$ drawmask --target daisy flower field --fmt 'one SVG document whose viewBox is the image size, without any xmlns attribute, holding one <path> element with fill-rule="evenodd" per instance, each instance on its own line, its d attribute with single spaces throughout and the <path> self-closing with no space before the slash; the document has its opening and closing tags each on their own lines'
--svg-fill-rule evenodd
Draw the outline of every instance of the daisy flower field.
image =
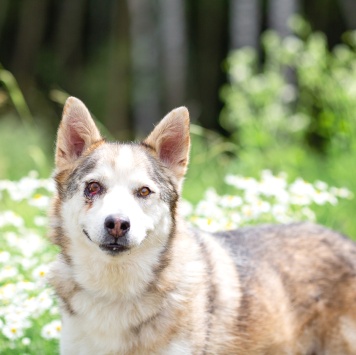
<svg viewBox="0 0 356 355">
<path fill-rule="evenodd" d="M 17 181 L 0 180 L 0 350 L 0 354 L 58 354 L 58 342 L 61 332 L 61 323 L 58 307 L 54 293 L 46 281 L 50 266 L 57 252 L 57 248 L 50 244 L 47 238 L 48 225 L 47 212 L 54 185 L 52 179 L 41 179 L 35 171 Z M 316 207 L 325 205 L 336 206 L 341 200 L 354 198 L 352 194 L 347 188 L 332 187 L 322 181 L 311 183 L 299 178 L 289 182 L 286 174 L 282 173 L 275 175 L 270 170 L 263 170 L 259 179 L 249 177 L 230 175 L 226 176 L 225 182 L 235 193 L 222 195 L 212 188 L 207 190 L 203 199 L 195 205 L 182 200 L 181 211 L 191 225 L 209 232 L 236 228 L 247 225 L 261 223 L 286 223 L 298 220 L 316 221 L 316 216 L 314 211 Z"/>
</svg>

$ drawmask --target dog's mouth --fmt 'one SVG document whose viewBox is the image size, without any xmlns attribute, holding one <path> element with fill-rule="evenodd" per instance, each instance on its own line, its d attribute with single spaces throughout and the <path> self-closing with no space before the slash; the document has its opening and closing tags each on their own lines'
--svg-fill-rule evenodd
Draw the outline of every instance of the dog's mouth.
<svg viewBox="0 0 356 355">
<path fill-rule="evenodd" d="M 112 243 L 108 244 L 103 244 L 99 245 L 100 249 L 112 255 L 116 255 L 128 250 L 129 250 L 129 247 L 115 243 Z"/>
<path fill-rule="evenodd" d="M 131 248 L 123 241 L 117 241 L 113 242 L 103 243 L 99 245 L 100 249 L 106 252 L 111 255 L 116 255 L 128 250 Z M 92 242 L 93 242 L 88 232 L 84 229 L 83 228 L 83 232 L 88 239 Z"/>
</svg>

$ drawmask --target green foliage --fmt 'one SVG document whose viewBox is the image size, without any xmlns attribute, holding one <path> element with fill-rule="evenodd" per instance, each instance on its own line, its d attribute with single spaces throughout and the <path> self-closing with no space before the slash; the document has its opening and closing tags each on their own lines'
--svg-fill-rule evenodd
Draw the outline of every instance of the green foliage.
<svg viewBox="0 0 356 355">
<path fill-rule="evenodd" d="M 298 146 L 302 149 L 309 148 L 325 154 L 338 153 L 355 148 L 356 127 L 355 123 L 356 101 L 356 31 L 344 34 L 344 43 L 337 46 L 332 50 L 328 49 L 326 37 L 321 33 L 313 33 L 305 22 L 297 16 L 291 22 L 296 35 L 281 39 L 275 32 L 267 31 L 262 37 L 265 59 L 260 68 L 256 51 L 250 48 L 245 48 L 232 53 L 228 60 L 228 71 L 231 84 L 223 88 L 222 95 L 225 105 L 221 118 L 221 123 L 232 135 L 232 139 L 237 142 L 242 149 L 258 149 L 263 150 L 277 144 L 282 149 Z M 293 153 L 297 155 L 303 154 L 297 150 Z"/>
<path fill-rule="evenodd" d="M 343 43 L 330 50 L 324 34 L 311 32 L 310 26 L 299 17 L 294 17 L 290 23 L 296 34 L 281 40 L 275 32 L 268 31 L 263 35 L 264 61 L 260 64 L 257 52 L 249 47 L 232 52 L 227 61 L 227 67 L 230 83 L 224 86 L 221 92 L 225 105 L 220 117 L 221 124 L 230 134 L 231 141 L 237 146 L 235 164 L 231 164 L 233 172 L 257 177 L 262 169 L 270 169 L 276 173 L 284 170 L 292 180 L 299 176 L 309 181 L 323 180 L 332 185 L 345 186 L 352 191 L 356 191 L 355 173 L 356 167 L 356 32 L 348 32 L 343 37 Z M 354 201 L 347 201 L 331 212 L 326 208 L 320 209 L 317 219 L 320 223 L 325 224 L 351 235 L 356 235 L 356 228 L 351 211 L 354 207 Z"/>
<path fill-rule="evenodd" d="M 53 141 L 54 137 L 48 133 L 46 129 L 35 124 L 23 124 L 16 116 L 9 116 L 0 118 L 0 178 L 18 179 L 24 176 L 31 170 L 35 170 L 39 172 L 41 176 L 49 176 L 52 168 L 53 154 Z"/>
<path fill-rule="evenodd" d="M 51 143 L 53 139 L 44 126 L 39 124 L 39 122 L 34 120 L 16 80 L 10 72 L 2 68 L 0 63 L 0 83 L 3 89 L 0 92 L 0 110 L 10 101 L 18 116 L 8 113 L 0 118 L 0 178 L 18 179 L 22 177 L 32 170 L 36 170 L 43 176 L 48 176 L 51 170 L 52 160 L 52 152 Z"/>
<path fill-rule="evenodd" d="M 278 177 L 283 171 L 288 177 L 285 182 L 291 184 L 300 177 L 312 183 L 322 180 L 330 186 L 346 187 L 355 194 L 356 190 L 356 182 L 355 178 L 356 168 L 355 153 L 347 152 L 321 159 L 320 155 L 314 154 L 294 145 L 281 149 L 274 143 L 263 150 L 237 149 L 235 144 L 229 144 L 220 136 L 211 132 L 202 131 L 199 135 L 193 126 L 191 158 L 187 176 L 184 184 L 183 197 L 194 204 L 198 204 L 206 198 L 205 192 L 213 187 L 220 196 L 227 195 L 242 196 L 241 192 L 237 192 L 224 182 L 224 177 L 229 174 L 247 176 L 260 180 L 261 171 L 269 169 Z M 313 208 L 317 222 L 342 232 L 353 238 L 356 238 L 356 222 L 354 218 L 355 199 L 344 199 L 336 206 L 326 204 L 322 206 L 316 205 Z M 237 157 L 234 153 L 238 152 Z"/>
<path fill-rule="evenodd" d="M 3 68 L 0 63 L 0 83 L 2 83 L 6 90 L 20 116 L 23 120 L 28 122 L 32 122 L 33 120 L 31 113 L 29 109 L 22 93 L 14 76 L 8 71 Z"/>
</svg>

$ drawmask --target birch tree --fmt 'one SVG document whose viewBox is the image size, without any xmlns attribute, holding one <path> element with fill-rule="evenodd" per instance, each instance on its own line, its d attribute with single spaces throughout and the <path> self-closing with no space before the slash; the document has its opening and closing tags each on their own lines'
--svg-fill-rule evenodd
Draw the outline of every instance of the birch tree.
<svg viewBox="0 0 356 355">
<path fill-rule="evenodd" d="M 162 48 L 163 89 L 165 106 L 166 111 L 180 105 L 184 104 L 186 86 L 187 66 L 187 47 L 186 22 L 184 0 L 159 0 L 161 25 L 160 29 Z"/>
<path fill-rule="evenodd" d="M 130 64 L 129 41 L 128 5 L 127 0 L 114 1 L 111 9 L 112 11 L 110 22 L 109 45 L 109 59 L 107 76 L 107 88 L 108 92 L 106 105 L 107 119 L 115 132 L 115 137 L 124 140 L 131 138 L 132 124 L 129 119 L 130 84 Z"/>
<path fill-rule="evenodd" d="M 288 25 L 288 21 L 291 16 L 299 11 L 299 0 L 269 0 L 268 15 L 268 27 L 276 31 L 281 37 L 285 37 L 289 35 L 291 31 Z"/>
<path fill-rule="evenodd" d="M 13 70 L 20 84 L 21 88 L 25 93 L 25 95 L 30 93 L 30 88 L 33 84 L 33 79 L 36 59 L 43 38 L 45 33 L 45 27 L 47 22 L 47 18 L 46 14 L 48 6 L 48 0 L 30 0 L 24 2 L 20 9 L 20 15 L 13 59 Z M 36 20 L 34 21 L 32 16 L 28 14 L 36 14 Z"/>
<path fill-rule="evenodd" d="M 63 0 L 60 4 L 56 35 L 56 50 L 58 58 L 60 61 L 60 66 L 68 71 L 69 67 L 72 71 L 74 62 L 81 62 L 80 54 L 81 54 L 79 49 L 83 39 L 83 27 L 85 19 L 85 0 L 79 0 L 75 1 L 67 0 Z M 73 58 L 75 59 L 73 64 Z"/>
<path fill-rule="evenodd" d="M 9 0 L 0 0 L 0 40 L 1 38 L 2 31 L 6 18 L 7 9 L 9 4 Z"/>
<path fill-rule="evenodd" d="M 151 1 L 141 0 L 128 0 L 130 20 L 131 54 L 132 78 L 132 109 L 134 121 L 135 132 L 137 136 L 142 137 L 151 131 L 154 122 L 158 121 L 160 117 L 159 79 L 158 77 L 159 63 L 158 36 L 156 22 L 156 10 L 155 3 Z"/>
<path fill-rule="evenodd" d="M 261 16 L 261 5 L 260 0 L 230 0 L 230 45 L 231 49 L 235 49 L 246 46 L 256 48 L 258 47 L 259 39 Z"/>
<path fill-rule="evenodd" d="M 340 0 L 341 9 L 342 9 L 347 25 L 348 29 L 356 29 L 356 1 L 354 0 Z"/>
</svg>

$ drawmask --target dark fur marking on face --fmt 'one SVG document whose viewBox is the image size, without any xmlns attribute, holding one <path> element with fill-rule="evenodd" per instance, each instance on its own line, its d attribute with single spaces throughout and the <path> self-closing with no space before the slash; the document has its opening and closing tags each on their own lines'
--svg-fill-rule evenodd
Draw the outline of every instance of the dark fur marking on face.
<svg viewBox="0 0 356 355">
<path fill-rule="evenodd" d="M 66 182 L 70 173 L 70 169 L 66 169 L 61 171 L 54 176 L 54 178 L 56 185 L 56 189 L 61 200 L 63 200 L 65 196 L 65 190 Z"/>
<path fill-rule="evenodd" d="M 166 167 L 155 157 L 149 152 L 151 151 L 146 151 L 146 156 L 150 162 L 150 168 L 148 172 L 151 178 L 159 187 L 161 192 L 160 197 L 162 200 L 170 205 L 171 210 L 175 207 L 179 197 L 177 189 L 173 181 L 173 177 L 171 171 Z"/>
<path fill-rule="evenodd" d="M 78 190 L 79 186 L 82 181 L 83 177 L 85 176 L 95 168 L 96 164 L 96 160 L 92 157 L 85 157 L 79 160 L 79 164 L 72 171 L 68 169 L 62 171 L 57 174 L 54 178 L 56 182 L 57 188 L 60 198 L 64 201 L 70 199 Z"/>
<path fill-rule="evenodd" d="M 68 178 L 68 182 L 66 188 L 66 198 L 69 199 L 78 191 L 80 184 L 81 183 L 83 178 L 95 168 L 97 161 L 95 158 L 91 157 L 84 157 L 80 164 L 75 168 Z"/>
</svg>

